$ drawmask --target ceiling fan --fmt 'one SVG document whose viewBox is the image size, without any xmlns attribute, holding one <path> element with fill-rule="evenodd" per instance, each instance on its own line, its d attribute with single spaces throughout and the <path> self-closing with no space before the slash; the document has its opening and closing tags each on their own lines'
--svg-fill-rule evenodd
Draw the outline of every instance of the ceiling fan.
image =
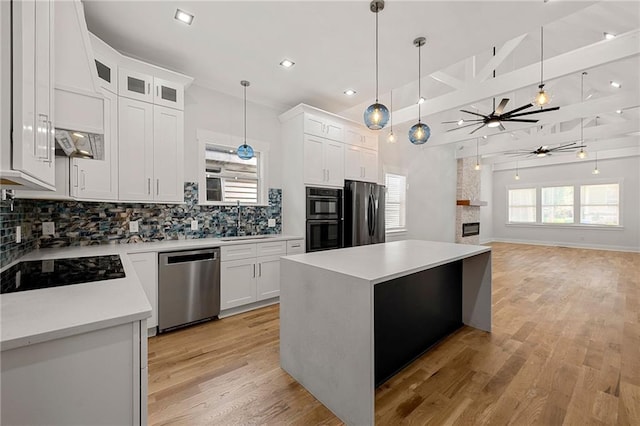
<svg viewBox="0 0 640 426">
<path fill-rule="evenodd" d="M 534 111 L 524 112 L 519 112 L 534 106 L 532 102 L 507 112 L 503 112 L 510 99 L 504 97 L 496 109 L 494 100 L 494 111 L 487 115 L 482 114 L 466 110 L 459 111 L 481 117 L 483 117 L 478 119 L 453 121 L 441 122 L 444 124 L 456 123 L 460 126 L 446 131 L 448 132 L 481 124 L 469 134 L 473 134 L 485 126 L 490 128 L 499 127 L 501 131 L 506 130 L 502 122 L 516 122 L 535 123 L 540 120 L 528 119 L 523 119 L 517 118 L 522 116 L 557 110 L 560 108 L 555 107 L 540 109 Z M 470 121 L 471 124 L 461 125 Z"/>
<path fill-rule="evenodd" d="M 577 149 L 581 149 L 586 147 L 586 145 L 575 145 L 578 143 L 574 142 L 568 144 L 562 145 L 555 147 L 550 147 L 545 145 L 538 148 L 532 151 L 526 150 L 522 150 L 512 151 L 505 153 L 514 156 L 521 156 L 532 157 L 530 156 L 544 157 L 555 153 L 572 152 Z"/>
</svg>

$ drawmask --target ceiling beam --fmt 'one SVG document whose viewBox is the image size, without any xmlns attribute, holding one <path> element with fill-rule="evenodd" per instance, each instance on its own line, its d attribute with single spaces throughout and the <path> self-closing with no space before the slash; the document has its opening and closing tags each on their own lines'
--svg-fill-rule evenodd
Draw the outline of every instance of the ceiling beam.
<svg viewBox="0 0 640 426">
<path fill-rule="evenodd" d="M 498 68 L 513 52 L 527 36 L 527 33 L 506 42 L 500 49 L 478 73 L 476 74 L 475 79 L 476 82 L 483 82 L 491 76 L 494 70 Z"/>
<path fill-rule="evenodd" d="M 461 89 L 465 86 L 465 82 L 454 77 L 444 72 L 440 71 L 437 71 L 429 75 L 431 78 L 450 87 L 457 89 Z"/>
<path fill-rule="evenodd" d="M 550 80 L 581 72 L 588 69 L 612 62 L 622 60 L 640 54 L 640 30 L 635 30 L 619 35 L 614 39 L 601 41 L 545 60 L 546 79 Z M 476 80 L 467 84 L 463 89 L 434 98 L 426 100 L 421 106 L 422 117 L 466 106 L 470 104 L 517 90 L 539 83 L 539 64 L 536 63 L 480 83 Z M 393 111 L 394 123 L 399 124 L 415 120 L 417 113 L 417 104 Z"/>
<path fill-rule="evenodd" d="M 516 124 L 507 123 L 508 130 L 504 132 L 497 132 L 492 135 L 487 135 L 491 138 L 513 132 L 544 126 L 549 126 L 555 123 L 566 122 L 576 119 L 583 118 L 590 118 L 612 112 L 618 109 L 633 108 L 640 105 L 640 93 L 626 92 L 618 94 L 565 106 L 562 106 L 559 110 L 538 115 L 535 118 L 539 119 L 538 123 L 532 124 Z M 466 128 L 462 130 L 437 134 L 433 135 L 426 146 L 435 146 L 444 144 L 462 142 L 477 139 L 480 135 L 470 135 Z"/>
</svg>

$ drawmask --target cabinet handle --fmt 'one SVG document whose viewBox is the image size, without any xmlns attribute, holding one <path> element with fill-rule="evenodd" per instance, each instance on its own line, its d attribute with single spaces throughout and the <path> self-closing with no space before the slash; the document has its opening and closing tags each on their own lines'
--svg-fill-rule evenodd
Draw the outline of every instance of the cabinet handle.
<svg viewBox="0 0 640 426">
<path fill-rule="evenodd" d="M 86 174 L 84 170 L 80 170 L 81 176 L 81 190 L 85 190 L 86 188 Z"/>
<path fill-rule="evenodd" d="M 77 165 L 74 165 L 75 172 L 74 179 L 74 187 L 78 188 L 79 176 L 79 169 Z"/>
<path fill-rule="evenodd" d="M 151 179 L 149 178 L 147 179 L 148 183 L 148 195 L 152 194 L 151 193 L 151 186 L 150 188 L 151 182 L 150 183 Z"/>
<path fill-rule="evenodd" d="M 50 164 L 53 160 L 54 145 L 53 128 L 52 122 L 49 119 L 47 122 L 47 153 L 48 161 Z"/>
<path fill-rule="evenodd" d="M 291 245 L 292 248 L 299 248 L 300 246 L 300 244 L 295 244 L 297 245 Z"/>
<path fill-rule="evenodd" d="M 159 195 L 159 179 L 160 178 L 156 179 L 156 195 Z"/>
<path fill-rule="evenodd" d="M 253 278 L 256 278 L 256 266 L 254 262 L 253 267 Z"/>
<path fill-rule="evenodd" d="M 156 97 L 159 97 L 159 86 L 156 86 Z"/>
<path fill-rule="evenodd" d="M 147 94 L 151 93 L 150 92 L 150 84 L 148 81 L 147 86 Z"/>
<path fill-rule="evenodd" d="M 257 276 L 261 277 L 261 263 L 258 264 L 259 270 L 259 275 Z"/>
</svg>

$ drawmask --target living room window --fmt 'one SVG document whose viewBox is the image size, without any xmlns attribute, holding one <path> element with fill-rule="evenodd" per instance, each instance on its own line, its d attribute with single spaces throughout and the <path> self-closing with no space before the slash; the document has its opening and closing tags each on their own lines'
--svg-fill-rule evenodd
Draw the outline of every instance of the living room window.
<svg viewBox="0 0 640 426">
<path fill-rule="evenodd" d="M 608 184 L 584 185 L 580 186 L 580 223 L 592 225 L 610 225 L 617 226 L 620 222 L 620 185 L 616 183 Z"/>
<path fill-rule="evenodd" d="M 542 187 L 541 192 L 541 209 L 542 223 L 574 223 L 574 186 L 555 186 L 553 187 Z"/>
<path fill-rule="evenodd" d="M 517 189 L 509 189 L 508 194 L 508 221 L 515 223 L 536 223 L 536 188 L 519 188 Z"/>
</svg>

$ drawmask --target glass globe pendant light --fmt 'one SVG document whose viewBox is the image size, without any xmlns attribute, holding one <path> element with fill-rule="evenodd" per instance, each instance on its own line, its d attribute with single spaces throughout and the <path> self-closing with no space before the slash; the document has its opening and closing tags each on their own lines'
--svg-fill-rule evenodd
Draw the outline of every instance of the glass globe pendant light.
<svg viewBox="0 0 640 426">
<path fill-rule="evenodd" d="M 364 113 L 364 122 L 369 129 L 376 130 L 382 129 L 387 123 L 389 119 L 389 112 L 386 106 L 378 102 L 378 13 L 384 9 L 384 0 L 371 0 L 370 7 L 371 12 L 375 13 L 375 39 L 376 85 L 376 98 L 375 103 L 369 106 Z"/>
<path fill-rule="evenodd" d="M 421 123 L 421 110 L 420 106 L 421 104 L 419 101 L 418 106 L 418 123 L 414 124 L 409 131 L 409 139 L 412 144 L 419 145 L 426 143 L 430 136 L 430 129 L 428 125 Z M 418 37 L 412 42 L 418 49 L 418 98 L 421 99 L 421 48 L 426 42 L 426 37 Z"/>
<path fill-rule="evenodd" d="M 251 146 L 247 144 L 246 139 L 246 117 L 247 113 L 246 100 L 246 88 L 250 85 L 250 81 L 243 80 L 239 83 L 244 87 L 244 143 L 237 148 L 237 153 L 238 157 L 244 160 L 248 160 L 253 158 L 254 154 L 254 150 Z"/>
<path fill-rule="evenodd" d="M 540 85 L 538 86 L 539 90 L 534 100 L 534 104 L 542 108 L 542 107 L 550 102 L 550 95 L 544 90 L 543 71 L 543 37 L 544 33 L 543 31 L 543 27 L 541 27 L 541 58 L 540 62 L 541 72 Z"/>
</svg>

